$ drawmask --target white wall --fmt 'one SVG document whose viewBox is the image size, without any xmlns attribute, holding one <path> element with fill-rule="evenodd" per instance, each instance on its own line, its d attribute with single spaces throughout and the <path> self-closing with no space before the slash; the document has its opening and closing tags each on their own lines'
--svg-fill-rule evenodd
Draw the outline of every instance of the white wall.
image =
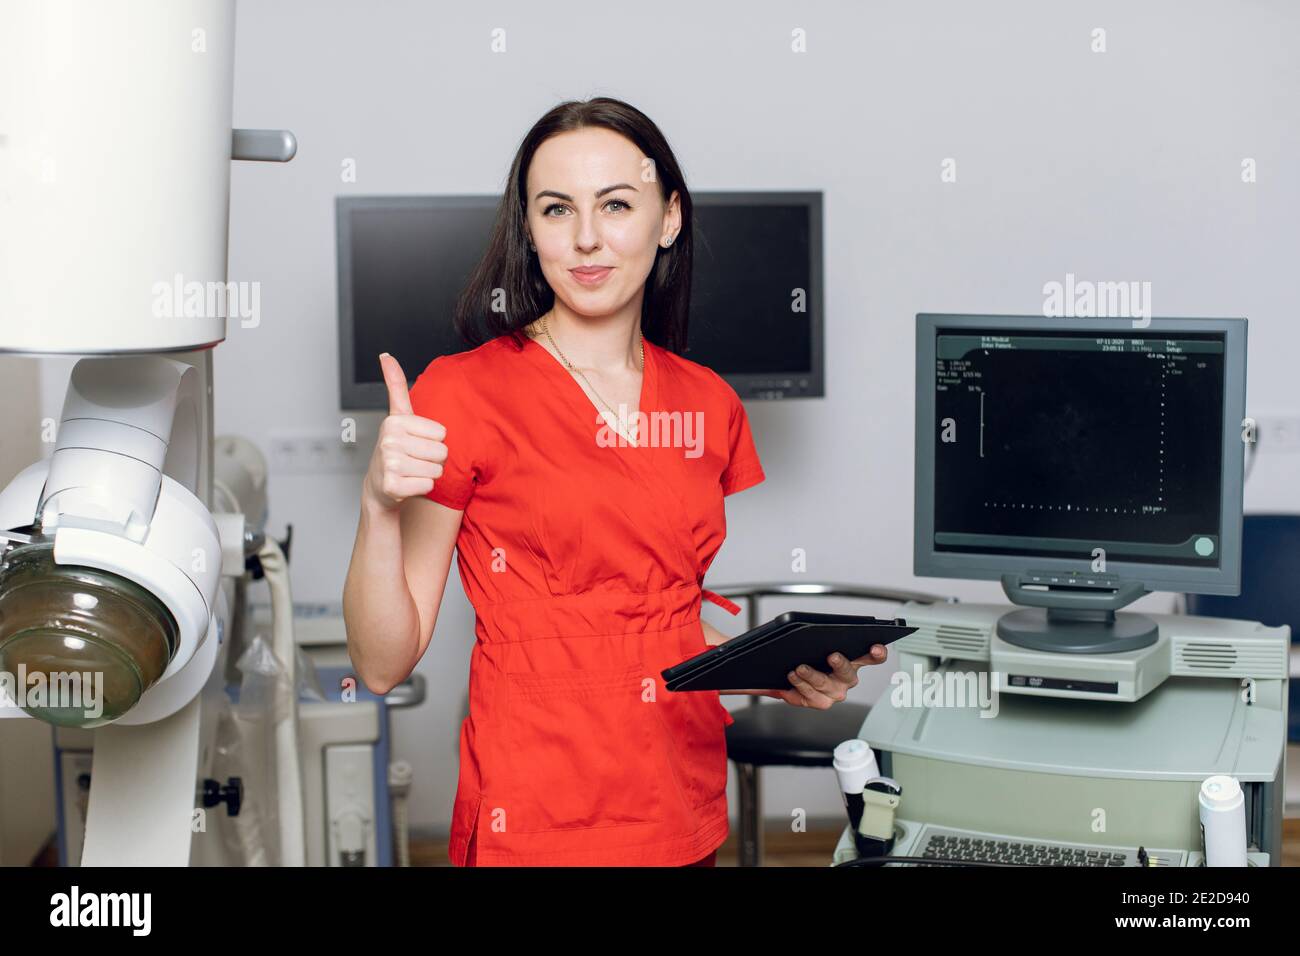
<svg viewBox="0 0 1300 956">
<path fill-rule="evenodd" d="M 239 6 L 234 123 L 293 129 L 301 150 L 287 167 L 235 164 L 232 188 L 230 278 L 262 282 L 261 326 L 232 329 L 216 356 L 217 425 L 268 447 L 272 431 L 338 427 L 334 197 L 343 193 L 476 193 L 498 191 L 519 139 L 536 118 L 559 100 L 605 94 L 629 100 L 657 121 L 677 152 L 693 190 L 820 189 L 825 192 L 827 399 L 748 405 L 768 482 L 728 500 L 729 536 L 708 581 L 789 579 L 792 548 L 808 551 L 808 578 L 937 590 L 980 601 L 1001 599 L 994 584 L 914 579 L 911 573 L 913 317 L 919 311 L 1039 313 L 1044 283 L 1065 278 L 1150 281 L 1155 315 L 1249 317 L 1249 413 L 1300 413 L 1293 372 L 1300 341 L 1294 308 L 1300 62 L 1294 54 L 1300 8 L 1286 3 L 772 3 L 420 3 L 281 0 Z M 417 766 L 413 824 L 446 827 L 455 786 L 455 742 L 473 630 L 473 614 L 454 576 L 433 643 L 420 668 L 430 684 L 430 703 L 397 719 L 397 753 Z M 272 531 L 294 523 L 293 584 L 299 601 L 338 601 L 355 530 L 359 475 L 273 478 Z M 772 818 L 841 812 L 829 770 L 769 772 L 765 806 Z M 1294 510 L 1300 455 L 1262 455 L 1246 490 L 1250 510 Z M 893 664 L 868 672 L 854 699 L 873 701 Z M 1258 183 L 1241 183 L 1241 161 L 1256 159 Z M 506 29 L 507 53 L 490 52 L 491 30 Z M 733 634 L 739 624 L 711 607 L 707 618 Z M 940 182 L 940 163 L 956 159 L 958 182 Z M 1091 53 L 1092 30 L 1105 28 L 1107 52 Z M 341 163 L 356 160 L 358 181 L 341 183 Z M 795 28 L 807 33 L 807 53 L 790 51 Z M 1159 594 L 1145 603 L 1158 610 L 1171 600 Z M 58 382 L 45 390 L 57 411 Z"/>
</svg>

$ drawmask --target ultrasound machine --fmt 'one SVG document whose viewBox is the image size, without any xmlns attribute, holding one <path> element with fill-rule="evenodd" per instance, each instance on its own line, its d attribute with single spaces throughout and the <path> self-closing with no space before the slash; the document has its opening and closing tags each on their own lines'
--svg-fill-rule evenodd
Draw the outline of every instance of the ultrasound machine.
<svg viewBox="0 0 1300 956">
<path fill-rule="evenodd" d="M 1243 444 L 1252 437 L 1244 416 L 1247 322 L 1243 319 L 1106 319 L 918 314 L 914 571 L 919 576 L 998 579 L 1011 604 L 908 604 L 900 614 L 918 631 L 895 644 L 899 668 L 858 734 L 879 756 L 880 771 L 900 787 L 890 856 L 1115 867 L 1205 865 L 1198 799 L 1206 778 L 1226 774 L 1238 782 L 1244 797 L 1247 865 L 1280 865 L 1287 720 L 1289 630 L 1248 621 L 1119 610 L 1152 591 L 1232 595 L 1240 592 Z M 833 862 L 853 861 L 858 852 L 847 828 Z"/>
</svg>

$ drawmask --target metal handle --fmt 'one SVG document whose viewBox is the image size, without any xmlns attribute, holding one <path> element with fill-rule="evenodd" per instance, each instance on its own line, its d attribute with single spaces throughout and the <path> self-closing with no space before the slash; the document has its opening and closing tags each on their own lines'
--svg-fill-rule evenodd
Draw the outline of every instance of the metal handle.
<svg viewBox="0 0 1300 956">
<path fill-rule="evenodd" d="M 413 674 L 404 681 L 393 688 L 384 696 L 384 703 L 391 708 L 408 707 L 417 706 L 426 699 L 426 681 L 423 675 Z"/>
<path fill-rule="evenodd" d="M 262 129 L 232 129 L 231 160 L 278 162 L 288 162 L 296 155 L 297 143 L 293 133 L 286 130 Z"/>
<path fill-rule="evenodd" d="M 896 603 L 912 602 L 920 604 L 957 603 L 957 598 L 907 590 L 867 587 L 838 583 L 800 583 L 769 582 L 729 585 L 710 588 L 717 593 L 728 598 L 744 598 L 747 602 L 747 629 L 751 630 L 759 625 L 759 599 L 768 596 L 782 596 L 847 597 Z"/>
</svg>

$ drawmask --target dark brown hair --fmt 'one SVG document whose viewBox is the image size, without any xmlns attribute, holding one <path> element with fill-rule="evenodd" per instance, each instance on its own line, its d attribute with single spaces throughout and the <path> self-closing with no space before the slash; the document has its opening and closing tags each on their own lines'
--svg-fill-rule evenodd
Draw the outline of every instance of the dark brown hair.
<svg viewBox="0 0 1300 956">
<path fill-rule="evenodd" d="M 471 348 L 503 334 L 511 334 L 521 348 L 526 340 L 521 330 L 552 307 L 555 297 L 529 244 L 526 228 L 526 176 L 535 152 L 545 140 L 562 132 L 600 126 L 625 136 L 653 161 L 653 167 L 665 204 L 675 190 L 679 196 L 682 228 L 668 248 L 659 247 L 645 286 L 640 327 L 646 339 L 680 355 L 686 347 L 692 266 L 692 202 L 679 166 L 665 137 L 652 120 L 634 107 L 617 99 L 598 97 L 583 101 L 567 101 L 556 106 L 537 121 L 522 141 L 512 163 L 487 249 L 457 301 L 454 316 L 455 327 Z M 495 291 L 502 290 L 505 311 L 494 311 Z"/>
</svg>

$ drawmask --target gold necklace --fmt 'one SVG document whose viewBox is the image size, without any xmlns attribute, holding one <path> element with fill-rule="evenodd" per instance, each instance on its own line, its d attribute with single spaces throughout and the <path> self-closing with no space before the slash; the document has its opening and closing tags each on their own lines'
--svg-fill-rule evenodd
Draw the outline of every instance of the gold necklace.
<svg viewBox="0 0 1300 956">
<path fill-rule="evenodd" d="M 569 361 L 559 349 L 553 338 L 550 334 L 547 326 L 546 317 L 541 318 L 541 328 L 565 366 L 571 371 L 577 373 L 587 385 L 592 392 L 611 414 L 617 422 L 622 420 L 594 388 L 583 372 Z M 640 372 L 644 375 L 645 360 L 644 337 L 638 328 L 638 335 L 640 343 Z M 637 439 L 634 432 L 631 441 L 635 444 Z"/>
</svg>

